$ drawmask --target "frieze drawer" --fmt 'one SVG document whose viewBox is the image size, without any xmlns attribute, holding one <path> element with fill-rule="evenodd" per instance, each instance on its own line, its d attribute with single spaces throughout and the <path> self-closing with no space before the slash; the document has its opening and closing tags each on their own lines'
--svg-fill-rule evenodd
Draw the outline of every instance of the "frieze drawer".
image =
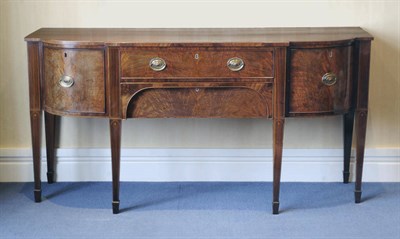
<svg viewBox="0 0 400 239">
<path fill-rule="evenodd" d="M 121 75 L 123 81 L 135 80 L 134 78 L 186 78 L 196 77 L 209 78 L 258 78 L 262 77 L 269 78 L 273 78 L 273 50 L 266 48 L 253 49 L 207 48 L 126 48 L 121 51 Z"/>
</svg>

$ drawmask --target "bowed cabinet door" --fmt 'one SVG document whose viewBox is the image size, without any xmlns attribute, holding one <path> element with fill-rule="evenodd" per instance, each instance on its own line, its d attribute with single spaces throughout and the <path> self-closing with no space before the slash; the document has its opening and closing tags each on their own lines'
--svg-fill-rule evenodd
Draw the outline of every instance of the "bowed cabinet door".
<svg viewBox="0 0 400 239">
<path fill-rule="evenodd" d="M 342 47 L 334 47 L 310 49 L 290 49 L 290 75 L 289 73 L 288 111 L 289 115 L 326 114 L 341 114 L 347 112 L 351 105 L 351 94 L 353 81 L 351 74 L 351 62 L 352 46 L 346 46 Z"/>
<path fill-rule="evenodd" d="M 105 81 L 104 58 L 104 49 L 68 49 L 44 47 L 44 72 L 45 110 L 51 113 L 63 115 L 100 115 L 105 114 L 106 110 Z"/>
</svg>

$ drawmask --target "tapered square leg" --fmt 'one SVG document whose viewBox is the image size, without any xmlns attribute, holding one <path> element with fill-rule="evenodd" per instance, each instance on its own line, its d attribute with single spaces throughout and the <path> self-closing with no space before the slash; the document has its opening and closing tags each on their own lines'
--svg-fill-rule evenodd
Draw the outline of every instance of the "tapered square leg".
<svg viewBox="0 0 400 239">
<path fill-rule="evenodd" d="M 113 199 L 112 203 L 113 213 L 115 214 L 119 213 L 119 203 L 120 205 L 119 196 L 119 189 L 120 183 L 119 179 L 120 175 L 120 153 L 121 131 L 121 120 L 119 119 L 111 119 L 110 122 L 110 133 L 111 141 L 112 163 L 112 177 L 113 195 Z"/>
<path fill-rule="evenodd" d="M 367 124 L 368 106 L 368 94 L 369 76 L 371 41 L 361 41 L 356 43 L 356 53 L 358 58 L 357 71 L 357 89 L 356 106 L 355 117 L 356 151 L 356 171 L 355 194 L 355 203 L 361 203 L 362 185 L 362 174 L 363 170 L 364 156 L 366 133 Z"/>
<path fill-rule="evenodd" d="M 353 134 L 354 116 L 354 111 L 349 112 L 343 116 L 343 135 L 344 151 L 343 172 L 343 183 L 347 184 L 348 182 L 349 184 L 350 172 L 350 163 L 351 151 Z"/>
<path fill-rule="evenodd" d="M 35 202 L 41 202 L 41 179 L 40 175 L 41 165 L 41 130 L 42 118 L 41 95 L 40 89 L 41 83 L 40 58 L 40 47 L 38 43 L 33 43 L 29 42 L 27 46 L 28 48 L 28 61 L 29 83 L 29 101 L 31 130 L 32 150 L 33 157 L 34 179 L 34 196 Z"/>
<path fill-rule="evenodd" d="M 49 184 L 55 183 L 54 182 L 54 171 L 55 151 L 55 122 L 56 116 L 47 112 L 44 113 L 45 119 L 45 124 L 46 144 L 47 165 L 47 180 Z"/>
<path fill-rule="evenodd" d="M 282 155 L 283 140 L 284 126 L 284 119 L 276 119 L 274 120 L 273 137 L 273 159 L 274 157 L 273 166 L 273 214 L 278 214 L 279 212 L 279 204 L 280 182 L 281 175 Z"/>
<path fill-rule="evenodd" d="M 273 101 L 273 206 L 273 214 L 279 214 L 279 202 L 280 186 L 281 172 L 282 160 L 283 138 L 284 134 L 285 112 L 285 90 L 286 74 L 286 70 L 285 66 L 287 62 L 286 63 L 287 48 L 278 48 L 275 52 L 275 64 L 274 71 L 276 74 L 274 82 Z"/>
<path fill-rule="evenodd" d="M 40 151 L 41 149 L 41 123 L 42 125 L 41 118 L 42 112 L 40 111 L 31 111 L 30 114 L 31 125 L 32 147 L 33 156 L 34 176 L 34 196 L 35 202 L 41 202 L 41 180 L 40 176 L 41 162 L 41 155 Z"/>
<path fill-rule="evenodd" d="M 362 180 L 363 164 L 364 160 L 365 140 L 366 135 L 367 117 L 367 110 L 358 110 L 356 113 L 356 118 L 355 123 L 357 140 L 356 147 L 356 171 L 355 194 L 355 203 L 360 203 L 361 201 L 362 187 Z"/>
</svg>

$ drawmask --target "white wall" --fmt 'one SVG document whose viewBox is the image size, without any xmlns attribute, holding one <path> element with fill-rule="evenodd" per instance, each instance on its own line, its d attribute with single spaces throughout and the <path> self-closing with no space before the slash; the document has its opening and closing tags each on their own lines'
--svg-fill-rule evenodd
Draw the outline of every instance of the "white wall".
<svg viewBox="0 0 400 239">
<path fill-rule="evenodd" d="M 370 90 L 370 112 L 368 116 L 367 149 L 400 148 L 400 85 L 399 72 L 400 40 L 399 1 L 210 1 L 45 1 L 3 1 L 0 4 L 0 150 L 13 148 L 24 150 L 31 147 L 29 119 L 26 46 L 23 37 L 41 27 L 266 27 L 361 26 L 375 37 L 372 47 Z M 272 143 L 271 136 L 271 121 L 256 119 L 161 119 L 131 119 L 123 122 L 123 147 L 150 148 L 270 148 Z M 288 119 L 285 128 L 285 148 L 342 148 L 342 125 L 340 117 L 325 117 L 314 119 Z M 58 146 L 62 148 L 72 148 L 109 147 L 108 121 L 104 119 L 85 119 L 63 118 L 61 124 L 61 137 Z"/>
</svg>

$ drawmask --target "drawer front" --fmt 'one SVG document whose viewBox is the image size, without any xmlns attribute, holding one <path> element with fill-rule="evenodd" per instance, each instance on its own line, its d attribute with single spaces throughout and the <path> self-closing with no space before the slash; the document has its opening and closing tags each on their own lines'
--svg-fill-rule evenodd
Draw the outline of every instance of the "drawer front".
<svg viewBox="0 0 400 239">
<path fill-rule="evenodd" d="M 127 112 L 122 114 L 124 118 L 227 118 L 249 118 L 272 117 L 272 83 L 260 83 L 252 88 L 244 85 L 240 86 L 208 86 L 172 88 L 164 88 L 170 86 L 152 86 L 162 88 L 153 88 L 139 87 L 143 89 L 138 91 L 137 85 L 122 84 L 123 98 L 122 102 L 123 108 Z M 125 98 L 130 100 L 125 103 Z"/>
<path fill-rule="evenodd" d="M 345 47 L 310 49 L 292 49 L 290 56 L 289 97 L 289 114 L 307 114 L 311 113 L 332 114 L 345 112 L 349 109 L 351 101 L 351 96 L 352 80 L 350 67 L 352 50 L 350 45 Z"/>
<path fill-rule="evenodd" d="M 104 61 L 104 51 L 101 49 L 88 50 L 84 49 L 72 49 L 44 48 L 44 75 L 45 109 L 53 113 L 92 114 L 105 114 L 105 84 Z"/>
<path fill-rule="evenodd" d="M 256 77 L 273 77 L 273 50 L 264 48 L 256 49 L 224 49 L 215 48 L 211 49 L 201 48 L 131 48 L 126 48 L 121 51 L 121 75 L 123 79 L 136 78 L 178 78 L 182 77 L 186 78 L 193 77 L 225 78 Z M 150 61 L 155 58 L 162 59 L 165 63 L 165 68 L 161 70 L 158 69 L 154 70 L 150 67 Z M 237 65 L 230 65 L 237 68 L 230 70 L 228 67 L 228 60 L 233 58 L 235 59 L 240 58 L 243 62 L 243 66 Z"/>
</svg>

